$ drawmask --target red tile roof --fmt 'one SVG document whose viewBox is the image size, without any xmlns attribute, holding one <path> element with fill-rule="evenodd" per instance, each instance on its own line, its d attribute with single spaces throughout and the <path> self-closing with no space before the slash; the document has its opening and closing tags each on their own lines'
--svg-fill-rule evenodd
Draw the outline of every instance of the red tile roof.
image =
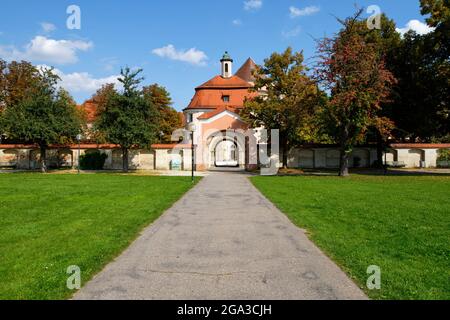
<svg viewBox="0 0 450 320">
<path fill-rule="evenodd" d="M 237 76 L 244 80 L 248 82 L 254 82 L 255 80 L 254 75 L 253 77 L 253 72 L 256 68 L 256 63 L 250 58 L 247 59 L 247 60 L 236 73 L 236 77 Z"/>
<path fill-rule="evenodd" d="M 429 149 L 446 148 L 450 148 L 450 143 L 394 143 L 389 145 L 393 148 L 404 149 L 412 149 L 410 148 L 419 149 Z"/>
<path fill-rule="evenodd" d="M 213 88 L 214 89 L 229 89 L 234 88 L 232 89 L 241 88 L 251 88 L 252 86 L 251 84 L 237 76 L 236 75 L 229 78 L 225 78 L 219 75 L 218 75 L 196 88 L 196 90 L 201 89 Z"/>
<path fill-rule="evenodd" d="M 229 111 L 234 113 L 238 113 L 239 111 L 238 109 L 228 106 L 221 106 L 219 107 L 213 111 L 206 113 L 203 114 L 199 117 L 197 118 L 200 120 L 206 120 L 211 118 L 225 111 Z"/>
<path fill-rule="evenodd" d="M 253 97 L 257 95 L 257 93 L 248 91 L 251 88 L 237 88 L 235 89 L 200 89 L 196 90 L 196 92 L 187 109 L 215 109 L 219 107 L 226 106 L 237 108 L 242 108 L 244 104 L 245 98 Z M 223 96 L 229 96 L 229 101 L 223 101 Z"/>
<path fill-rule="evenodd" d="M 52 145 L 48 148 L 63 148 L 78 149 L 79 146 L 81 150 L 82 149 L 118 149 L 122 148 L 118 145 L 112 144 L 107 144 L 83 143 L 78 146 L 78 144 L 66 145 Z M 40 146 L 29 144 L 1 144 L 0 149 L 38 149 Z M 150 146 L 153 149 L 173 149 L 177 147 L 185 149 L 192 147 L 190 144 L 154 144 Z"/>
</svg>

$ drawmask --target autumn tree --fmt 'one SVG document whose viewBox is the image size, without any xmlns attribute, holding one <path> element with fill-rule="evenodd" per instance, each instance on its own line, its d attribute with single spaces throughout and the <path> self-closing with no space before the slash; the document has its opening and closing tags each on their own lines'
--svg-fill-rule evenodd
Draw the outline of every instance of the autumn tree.
<svg viewBox="0 0 450 320">
<path fill-rule="evenodd" d="M 38 87 L 36 85 L 40 80 L 41 76 L 38 69 L 30 63 L 25 61 L 18 62 L 14 61 L 8 63 L 0 58 L 0 107 L 16 105 L 25 98 L 32 95 L 37 94 Z"/>
<path fill-rule="evenodd" d="M 183 126 L 182 121 L 180 117 L 178 112 L 172 107 L 172 100 L 169 92 L 163 87 L 157 84 L 152 84 L 154 85 L 147 86 L 143 88 L 144 97 L 155 107 L 159 114 L 159 121 L 160 141 L 164 143 L 171 143 L 172 133 Z"/>
<path fill-rule="evenodd" d="M 379 17 L 379 27 L 375 28 L 369 28 L 366 20 L 354 20 L 353 28 L 364 38 L 364 41 L 372 46 L 379 56 L 379 58 L 384 60 L 386 69 L 396 76 L 398 51 L 402 43 L 401 35 L 397 32 L 394 20 L 390 19 L 383 13 Z M 376 141 L 377 145 L 377 165 L 381 167 L 383 162 L 383 152 L 387 143 L 386 141 L 391 137 L 392 131 L 396 125 L 393 112 L 395 108 L 395 98 L 399 96 L 394 85 L 389 98 L 384 101 L 380 104 L 380 108 L 377 113 L 378 119 L 368 130 L 366 139 L 371 142 Z"/>
<path fill-rule="evenodd" d="M 264 93 L 255 98 L 247 100 L 241 114 L 242 118 L 253 127 L 263 127 L 267 129 L 279 129 L 280 145 L 283 167 L 287 167 L 288 151 L 296 144 L 310 139 L 315 109 L 323 96 L 314 81 L 308 76 L 302 52 L 293 52 L 291 48 L 287 48 L 283 53 L 274 53 L 264 61 L 264 66 L 257 66 L 255 73 L 255 84 L 252 90 Z"/>
<path fill-rule="evenodd" d="M 159 117 L 156 108 L 144 96 L 144 92 L 138 88 L 143 79 L 139 75 L 143 70 L 131 71 L 129 68 L 121 69 L 121 75 L 119 79 L 123 86 L 122 92 L 117 92 L 109 88 L 106 97 L 104 105 L 95 122 L 94 128 L 103 134 L 106 140 L 111 143 L 119 145 L 122 149 L 123 171 L 127 173 L 129 166 L 129 150 L 134 147 L 148 148 L 156 138 L 157 134 Z"/>
<path fill-rule="evenodd" d="M 379 116 L 379 112 L 382 102 L 386 100 L 390 93 L 390 89 L 395 80 L 391 72 L 386 69 L 384 59 L 378 54 L 377 50 L 373 44 L 368 44 L 355 25 L 359 20 L 360 12 L 342 22 L 343 27 L 338 34 L 331 38 L 325 38 L 318 42 L 318 63 L 315 70 L 317 79 L 331 94 L 326 110 L 330 120 L 329 124 L 333 130 L 334 135 L 340 146 L 341 151 L 339 176 L 348 176 L 349 157 L 355 145 L 363 140 L 369 127 L 376 125 L 384 130 L 388 130 L 392 125 L 389 120 Z"/>
<path fill-rule="evenodd" d="M 2 98 L 4 107 L 0 122 L 3 133 L 10 139 L 27 143 L 37 144 L 40 149 L 40 160 L 42 173 L 47 171 L 46 152 L 50 144 L 64 144 L 72 142 L 77 134 L 82 130 L 82 118 L 73 100 L 66 91 L 57 87 L 59 78 L 54 73 L 52 69 L 37 69 L 27 63 L 12 63 L 11 74 L 6 74 L 7 89 Z"/>
</svg>

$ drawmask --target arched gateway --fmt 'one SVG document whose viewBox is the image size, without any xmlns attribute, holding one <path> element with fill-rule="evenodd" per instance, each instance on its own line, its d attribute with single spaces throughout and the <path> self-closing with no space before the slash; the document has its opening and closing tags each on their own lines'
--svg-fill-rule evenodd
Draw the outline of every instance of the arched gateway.
<svg viewBox="0 0 450 320">
<path fill-rule="evenodd" d="M 244 105 L 245 99 L 257 96 L 259 93 L 250 91 L 254 84 L 254 79 L 252 73 L 256 66 L 250 57 L 239 70 L 233 76 L 233 60 L 227 52 L 221 60 L 221 73 L 195 89 L 195 94 L 189 105 L 184 111 L 186 122 L 186 126 L 195 125 L 194 140 L 197 164 L 197 169 L 204 170 L 220 167 L 236 167 L 245 168 L 250 165 L 247 144 L 248 138 L 245 133 L 248 128 L 247 124 L 238 116 Z"/>
</svg>

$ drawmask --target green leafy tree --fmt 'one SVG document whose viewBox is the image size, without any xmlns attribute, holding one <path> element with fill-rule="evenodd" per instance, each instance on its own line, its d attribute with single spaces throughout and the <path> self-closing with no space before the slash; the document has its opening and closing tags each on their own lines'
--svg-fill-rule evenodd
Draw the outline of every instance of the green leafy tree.
<svg viewBox="0 0 450 320">
<path fill-rule="evenodd" d="M 256 68 L 255 74 L 256 78 L 253 90 L 264 93 L 255 98 L 247 100 L 241 114 L 242 118 L 253 127 L 264 127 L 268 129 L 279 129 L 280 141 L 280 147 L 283 156 L 282 161 L 283 167 L 287 167 L 288 151 L 297 144 L 313 138 L 316 127 L 313 122 L 316 108 L 324 97 L 313 80 L 307 74 L 307 67 L 303 64 L 304 60 L 303 53 L 299 52 L 293 52 L 291 48 L 287 48 L 283 53 L 274 53 L 264 61 L 264 65 Z"/>
<path fill-rule="evenodd" d="M 171 143 L 172 133 L 177 129 L 181 128 L 183 124 L 178 112 L 172 107 L 172 100 L 168 91 L 164 87 L 154 84 L 143 88 L 144 97 L 149 100 L 150 103 L 155 106 L 155 107 L 159 113 L 160 119 L 159 124 L 160 138 L 160 142 L 165 143 Z"/>
<path fill-rule="evenodd" d="M 339 175 L 344 176 L 348 175 L 349 158 L 355 144 L 363 141 L 369 128 L 375 125 L 389 129 L 390 121 L 379 116 L 381 105 L 390 95 L 390 88 L 395 82 L 393 75 L 386 69 L 384 60 L 380 55 L 376 47 L 372 44 L 368 44 L 357 28 L 361 11 L 342 22 L 343 27 L 337 35 L 332 38 L 325 38 L 318 43 L 318 64 L 316 68 L 316 77 L 331 94 L 326 110 L 329 120 L 329 125 L 332 130 L 332 134 L 338 142 L 341 150 Z"/>
<path fill-rule="evenodd" d="M 24 89 L 24 92 L 18 93 L 16 89 L 10 87 L 5 108 L 1 117 L 2 130 L 7 137 L 11 139 L 27 143 L 37 144 L 40 149 L 40 160 L 42 173 L 47 171 L 46 158 L 46 152 L 50 144 L 64 144 L 72 142 L 77 134 L 81 131 L 82 125 L 82 118 L 80 113 L 77 109 L 75 103 L 68 93 L 62 89 L 57 89 L 58 76 L 54 74 L 53 69 L 43 69 L 34 71 L 30 64 L 22 63 L 29 75 L 22 78 L 9 75 L 10 82 L 12 86 L 19 84 L 19 87 Z"/>
<path fill-rule="evenodd" d="M 95 123 L 95 129 L 102 133 L 106 140 L 111 143 L 119 145 L 122 149 L 123 171 L 128 173 L 129 150 L 134 147 L 149 147 L 155 139 L 157 135 L 158 123 L 159 118 L 156 108 L 144 96 L 143 92 L 138 87 L 144 78 L 138 76 L 143 70 L 131 71 L 129 68 L 121 69 L 121 76 L 118 80 L 123 84 L 123 91 L 119 93 L 114 90 L 109 90 L 105 104 L 98 116 Z"/>
<path fill-rule="evenodd" d="M 436 130 L 433 134 L 435 139 L 441 137 L 444 139 L 450 131 L 450 29 L 450 0 L 421 0 L 421 13 L 428 16 L 426 20 L 429 25 L 435 28 L 434 32 L 422 36 L 425 42 L 424 63 L 424 67 L 427 72 L 428 78 L 423 80 L 426 81 L 428 95 L 426 97 L 427 104 L 431 106 L 433 111 L 437 116 Z M 429 82 L 430 78 L 434 81 Z"/>
</svg>

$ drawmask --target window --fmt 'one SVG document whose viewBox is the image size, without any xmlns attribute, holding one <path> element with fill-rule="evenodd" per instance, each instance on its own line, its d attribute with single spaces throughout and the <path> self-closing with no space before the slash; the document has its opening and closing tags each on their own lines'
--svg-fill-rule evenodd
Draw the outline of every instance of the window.
<svg viewBox="0 0 450 320">
<path fill-rule="evenodd" d="M 192 113 L 188 113 L 187 116 L 187 122 L 190 123 L 193 121 L 193 114 Z"/>
<path fill-rule="evenodd" d="M 227 63 L 225 65 L 225 73 L 228 73 L 229 71 L 229 67 Z"/>
<path fill-rule="evenodd" d="M 230 96 L 229 95 L 226 95 L 222 96 L 223 103 L 224 102 L 230 102 Z"/>
</svg>

